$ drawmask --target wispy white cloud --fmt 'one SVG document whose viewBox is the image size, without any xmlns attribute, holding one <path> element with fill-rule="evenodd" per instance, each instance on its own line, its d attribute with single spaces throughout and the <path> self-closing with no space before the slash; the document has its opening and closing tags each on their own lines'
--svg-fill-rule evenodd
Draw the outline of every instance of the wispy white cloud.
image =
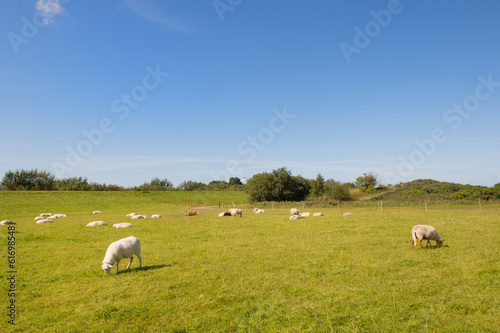
<svg viewBox="0 0 500 333">
<path fill-rule="evenodd" d="M 43 18 L 43 24 L 48 25 L 52 24 L 56 21 L 54 20 L 56 16 L 65 14 L 65 10 L 62 6 L 59 0 L 37 0 L 35 7 L 36 10 L 42 14 Z"/>
<path fill-rule="evenodd" d="M 167 28 L 173 30 L 188 33 L 192 32 L 190 28 L 182 24 L 177 20 L 170 17 L 163 13 L 163 11 L 151 0 L 122 0 L 123 5 L 127 8 L 132 11 L 139 16 L 153 23 Z"/>
<path fill-rule="evenodd" d="M 82 168 L 92 172 L 101 171 L 108 171 L 130 169 L 139 169 L 153 167 L 172 165 L 206 163 L 210 164 L 213 163 L 221 163 L 224 161 L 220 161 L 208 159 L 193 158 L 185 157 L 166 157 L 144 156 L 95 156 L 86 158 L 84 163 L 82 163 Z"/>
</svg>

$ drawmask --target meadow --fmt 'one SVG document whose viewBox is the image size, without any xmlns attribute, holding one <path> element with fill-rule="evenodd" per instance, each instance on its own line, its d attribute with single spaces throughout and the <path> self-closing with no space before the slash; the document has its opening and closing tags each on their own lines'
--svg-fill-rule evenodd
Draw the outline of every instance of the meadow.
<svg viewBox="0 0 500 333">
<path fill-rule="evenodd" d="M 243 192 L 16 192 L 0 191 L 0 220 L 9 219 L 16 222 L 16 325 L 8 324 L 7 310 L 9 286 L 7 260 L 3 260 L 0 270 L 1 331 L 26 332 L 451 332 L 499 332 L 500 325 L 500 207 L 490 207 L 486 210 L 452 210 L 392 209 L 386 206 L 382 212 L 375 207 L 348 207 L 353 216 L 343 217 L 344 208 L 305 208 L 312 213 L 321 210 L 325 217 L 310 217 L 290 222 L 288 209 L 267 209 L 265 214 L 253 214 Z M 130 270 L 125 270 L 128 260 L 122 260 L 118 274 L 105 275 L 100 267 L 108 245 L 112 242 L 131 235 L 141 238 L 143 266 L 135 258 Z M 433 225 L 445 240 L 443 247 L 423 250 L 411 247 L 411 227 L 416 224 Z M 186 208 L 186 202 L 217 206 L 220 201 L 230 201 L 247 207 L 242 217 L 216 217 L 226 208 Z M 50 224 L 36 224 L 32 218 L 47 211 L 69 215 Z M 131 212 L 163 215 L 161 219 L 130 220 L 125 215 Z M 7 258 L 7 226 L 0 226 L 0 252 Z M 112 229 L 112 223 L 133 222 L 132 229 Z M 93 220 L 104 220 L 108 226 L 90 228 L 85 225 Z M 185 216 L 187 211 L 197 210 L 198 216 Z M 93 210 L 102 210 L 102 215 L 92 215 Z"/>
</svg>

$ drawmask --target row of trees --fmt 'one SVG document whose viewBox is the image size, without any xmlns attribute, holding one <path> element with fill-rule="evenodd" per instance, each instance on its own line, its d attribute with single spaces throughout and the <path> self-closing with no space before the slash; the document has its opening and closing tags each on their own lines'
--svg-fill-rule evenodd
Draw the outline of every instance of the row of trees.
<svg viewBox="0 0 500 333">
<path fill-rule="evenodd" d="M 254 175 L 248 182 L 247 189 L 251 201 L 301 201 L 310 198 L 326 197 L 326 198 L 338 201 L 346 201 L 353 200 L 350 189 L 357 188 L 364 192 L 375 193 L 375 189 L 378 184 L 377 176 L 372 173 L 366 173 L 362 176 L 357 178 L 355 183 L 344 183 L 331 179 L 325 180 L 321 174 L 318 174 L 315 180 L 308 180 L 300 176 L 293 176 L 290 171 L 283 167 L 268 173 L 267 172 Z"/>
<path fill-rule="evenodd" d="M 89 182 L 87 178 L 77 177 L 58 179 L 52 174 L 46 171 L 40 171 L 35 168 L 30 170 L 19 170 L 6 172 L 0 184 L 0 189 L 19 191 L 27 190 L 42 191 L 46 190 L 50 191 L 54 190 L 71 191 L 114 191 L 125 190 L 123 186 L 102 184 L 93 182 Z M 164 191 L 171 190 L 194 191 L 237 190 L 243 190 L 244 187 L 239 178 L 233 177 L 228 181 L 213 181 L 208 184 L 194 181 L 186 181 L 182 183 L 177 187 L 174 187 L 173 183 L 167 179 L 153 178 L 150 182 L 146 182 L 139 186 L 132 188 L 132 190 L 145 191 Z"/>
<path fill-rule="evenodd" d="M 77 177 L 61 179 L 56 179 L 54 175 L 46 171 L 40 171 L 36 169 L 30 170 L 19 170 L 6 172 L 0 184 L 0 188 L 8 190 L 47 190 L 88 191 L 112 191 L 123 190 L 124 188 L 117 185 L 109 185 L 90 182 L 85 178 L 81 177 Z"/>
<path fill-rule="evenodd" d="M 134 188 L 134 190 L 145 191 L 168 191 L 172 190 L 191 191 L 211 191 L 234 190 L 243 190 L 243 185 L 238 177 L 231 177 L 229 182 L 216 180 L 211 182 L 207 184 L 201 182 L 191 181 L 185 181 L 181 183 L 178 187 L 174 187 L 173 183 L 166 179 L 153 178 L 150 182 L 146 182 L 142 185 Z"/>
</svg>

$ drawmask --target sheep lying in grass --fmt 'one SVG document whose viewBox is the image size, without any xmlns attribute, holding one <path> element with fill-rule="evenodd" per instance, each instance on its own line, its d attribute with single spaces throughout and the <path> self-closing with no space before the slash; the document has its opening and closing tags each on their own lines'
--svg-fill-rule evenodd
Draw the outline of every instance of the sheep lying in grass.
<svg viewBox="0 0 500 333">
<path fill-rule="evenodd" d="M 113 224 L 113 228 L 128 228 L 132 227 L 132 224 L 130 223 L 116 223 L 118 224 Z"/>
<path fill-rule="evenodd" d="M 299 215 L 302 217 L 309 217 L 311 214 L 308 212 L 304 212 Z"/>
<path fill-rule="evenodd" d="M 54 218 L 67 217 L 67 215 L 65 214 L 54 214 L 50 216 L 49 219 Z"/>
<path fill-rule="evenodd" d="M 324 216 L 324 214 L 320 212 L 316 212 L 318 213 L 314 213 L 313 216 L 315 217 Z"/>
<path fill-rule="evenodd" d="M 197 213 L 195 210 L 194 212 L 190 212 L 186 213 L 186 216 L 193 216 L 197 215 Z"/>
<path fill-rule="evenodd" d="M 153 218 L 161 218 L 161 215 L 157 214 L 154 214 L 150 217 Z"/>
<path fill-rule="evenodd" d="M 1 221 L 0 224 L 1 225 L 15 225 L 16 223 L 9 220 L 3 220 L 5 221 Z"/>
<path fill-rule="evenodd" d="M 437 247 L 441 247 L 444 241 L 437 232 L 435 228 L 431 226 L 421 225 L 415 225 L 412 229 L 412 250 L 416 244 L 416 240 L 419 239 L 421 248 L 423 249 L 422 240 L 427 240 L 426 249 L 430 243 L 430 239 L 436 241 Z"/>
<path fill-rule="evenodd" d="M 101 211 L 93 211 L 93 214 L 101 214 Z"/>
<path fill-rule="evenodd" d="M 37 220 L 36 223 L 40 224 L 45 223 L 51 223 L 54 221 L 47 219 L 39 219 L 41 220 Z"/>
<path fill-rule="evenodd" d="M 125 216 L 130 217 L 137 215 L 140 215 L 136 213 L 130 213 Z"/>
<path fill-rule="evenodd" d="M 265 210 L 256 208 L 255 207 L 253 212 L 258 214 L 259 213 L 265 213 Z"/>
<path fill-rule="evenodd" d="M 218 217 L 232 216 L 231 215 L 231 213 L 229 212 L 223 212 L 219 214 Z"/>
<path fill-rule="evenodd" d="M 235 217 L 239 215 L 241 218 L 242 216 L 242 209 L 236 208 L 232 208 L 229 210 L 232 216 L 236 216 Z"/>
<path fill-rule="evenodd" d="M 145 215 L 141 215 L 138 214 L 134 215 L 130 218 L 133 219 L 145 219 L 148 217 Z"/>
<path fill-rule="evenodd" d="M 293 215 L 300 215 L 300 211 L 298 209 L 294 208 L 293 207 L 290 211 L 290 214 Z"/>
<path fill-rule="evenodd" d="M 296 220 L 300 219 L 300 216 L 298 215 L 291 215 L 289 218 L 289 220 Z"/>
<path fill-rule="evenodd" d="M 87 227 L 100 226 L 106 226 L 106 223 L 103 221 L 95 221 L 91 222 L 86 225 Z"/>
<path fill-rule="evenodd" d="M 109 273 L 112 266 L 116 263 L 116 275 L 118 272 L 118 266 L 121 259 L 126 258 L 130 258 L 130 261 L 126 269 L 129 269 L 133 260 L 133 255 L 135 255 L 139 258 L 140 264 L 140 268 L 142 267 L 141 248 L 140 241 L 137 237 L 130 236 L 130 237 L 121 239 L 117 241 L 110 244 L 106 252 L 105 259 L 104 257 L 102 268 L 105 272 L 105 275 Z"/>
<path fill-rule="evenodd" d="M 352 213 L 348 212 L 346 212 L 342 214 L 344 215 L 342 216 L 352 216 Z"/>
</svg>

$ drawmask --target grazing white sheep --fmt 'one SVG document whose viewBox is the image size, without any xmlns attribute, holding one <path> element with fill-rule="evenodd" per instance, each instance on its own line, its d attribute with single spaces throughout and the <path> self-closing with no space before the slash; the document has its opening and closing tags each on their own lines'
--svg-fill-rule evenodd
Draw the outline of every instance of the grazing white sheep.
<svg viewBox="0 0 500 333">
<path fill-rule="evenodd" d="M 42 219 L 44 219 L 44 217 L 42 216 L 38 216 L 33 219 L 36 221 Z"/>
<path fill-rule="evenodd" d="M 298 215 L 291 215 L 289 218 L 289 220 L 296 220 L 300 219 L 300 216 Z"/>
<path fill-rule="evenodd" d="M 258 214 L 259 213 L 265 213 L 265 210 L 256 208 L 255 207 L 253 212 Z"/>
<path fill-rule="evenodd" d="M 305 213 L 301 213 L 300 216 L 303 217 L 309 217 L 311 214 L 308 212 L 303 212 Z"/>
<path fill-rule="evenodd" d="M 298 209 L 294 208 L 293 207 L 290 211 L 291 215 L 300 215 L 300 211 Z"/>
<path fill-rule="evenodd" d="M 130 218 L 132 219 L 144 219 L 148 217 L 145 215 L 135 215 Z"/>
<path fill-rule="evenodd" d="M 154 214 L 150 217 L 153 218 L 161 218 L 161 215 L 157 214 Z"/>
<path fill-rule="evenodd" d="M 228 211 L 230 211 L 231 215 L 235 216 L 235 217 L 239 215 L 241 218 L 242 216 L 242 209 L 236 208 L 232 208 Z"/>
<path fill-rule="evenodd" d="M 430 226 L 422 225 L 415 225 L 412 229 L 412 250 L 416 244 L 416 240 L 419 239 L 421 248 L 423 249 L 422 240 L 427 240 L 426 248 L 430 244 L 430 240 L 436 241 L 437 247 L 441 247 L 444 241 L 440 236 L 434 227 Z"/>
<path fill-rule="evenodd" d="M 233 215 L 229 212 L 223 212 L 219 214 L 218 217 L 221 217 L 229 216 Z"/>
<path fill-rule="evenodd" d="M 1 221 L 0 224 L 1 225 L 15 225 L 16 223 L 9 220 L 3 220 L 5 221 Z"/>
<path fill-rule="evenodd" d="M 116 223 L 118 224 L 113 224 L 113 228 L 128 228 L 132 227 L 132 224 L 130 223 Z"/>
<path fill-rule="evenodd" d="M 320 212 L 316 212 L 318 213 L 314 213 L 313 216 L 314 217 L 324 216 L 324 214 Z"/>
<path fill-rule="evenodd" d="M 133 260 L 133 256 L 135 255 L 139 258 L 140 264 L 140 268 L 142 267 L 141 248 L 140 241 L 137 237 L 130 236 L 130 237 L 121 239 L 117 241 L 110 244 L 106 252 L 102 267 L 107 275 L 110 271 L 111 267 L 116 263 L 116 275 L 118 272 L 118 266 L 121 259 L 126 258 L 130 258 L 130 261 L 126 269 L 129 269 Z"/>
<path fill-rule="evenodd" d="M 343 212 L 343 216 L 351 216 L 353 215 L 349 212 L 345 212 L 344 214 Z"/>
<path fill-rule="evenodd" d="M 86 225 L 87 227 L 100 226 L 106 226 L 106 223 L 103 221 L 95 221 L 91 222 Z"/>
<path fill-rule="evenodd" d="M 101 214 L 101 211 L 93 211 L 93 214 Z"/>
<path fill-rule="evenodd" d="M 35 222 L 39 224 L 44 223 L 51 223 L 54 221 L 47 219 L 41 219 Z"/>
</svg>

